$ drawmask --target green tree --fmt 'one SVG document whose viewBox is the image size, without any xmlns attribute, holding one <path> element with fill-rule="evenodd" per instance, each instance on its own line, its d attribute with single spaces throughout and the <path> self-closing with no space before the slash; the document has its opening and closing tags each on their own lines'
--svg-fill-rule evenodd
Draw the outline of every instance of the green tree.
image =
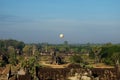
<svg viewBox="0 0 120 80">
<path fill-rule="evenodd" d="M 10 59 L 8 59 L 10 64 L 16 65 L 17 64 L 17 60 L 15 50 L 13 46 L 9 46 L 8 48 L 9 58 Z"/>
<path fill-rule="evenodd" d="M 120 45 L 116 45 L 116 44 L 113 45 L 113 44 L 109 44 L 109 45 L 103 45 L 103 47 L 102 46 L 101 57 L 103 59 L 104 63 L 111 65 L 115 64 L 116 61 L 115 59 L 118 59 L 117 56 L 120 56 L 118 55 L 120 53 Z M 116 58 L 114 59 L 114 58 Z"/>
<path fill-rule="evenodd" d="M 70 57 L 70 62 L 75 63 L 79 63 L 83 62 L 83 60 L 80 55 L 74 55 Z"/>
<path fill-rule="evenodd" d="M 14 53 L 15 53 L 15 48 L 13 46 L 9 46 L 8 48 L 8 52 L 9 54 Z"/>
<path fill-rule="evenodd" d="M 82 54 L 87 53 L 90 52 L 86 49 L 81 49 L 81 53 L 84 53 Z"/>
<path fill-rule="evenodd" d="M 38 62 L 38 61 L 35 56 L 32 56 L 28 58 L 27 56 L 21 63 L 21 67 L 23 67 L 23 68 L 28 70 L 30 74 L 34 77 L 35 72 L 35 68 L 40 66 Z"/>
<path fill-rule="evenodd" d="M 59 46 L 59 51 L 63 53 L 65 53 L 66 49 L 65 47 L 61 46 L 60 48 Z"/>
<path fill-rule="evenodd" d="M 32 55 L 32 51 L 33 49 L 31 45 L 25 45 L 25 47 L 23 49 L 24 54 L 27 56 L 31 56 Z"/>
<path fill-rule="evenodd" d="M 0 59 L 0 67 L 1 67 L 5 66 L 5 62 L 4 61 Z"/>
<path fill-rule="evenodd" d="M 64 45 L 68 45 L 68 41 L 64 41 Z"/>
<path fill-rule="evenodd" d="M 120 60 L 120 52 L 116 52 L 115 54 L 114 52 L 111 58 L 113 60 L 114 64 L 116 64 L 118 60 L 119 62 Z"/>
</svg>

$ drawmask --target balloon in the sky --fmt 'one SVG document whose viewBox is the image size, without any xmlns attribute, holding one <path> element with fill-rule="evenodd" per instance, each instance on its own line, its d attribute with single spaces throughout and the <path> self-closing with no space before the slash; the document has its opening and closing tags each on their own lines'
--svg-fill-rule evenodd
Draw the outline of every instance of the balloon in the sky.
<svg viewBox="0 0 120 80">
<path fill-rule="evenodd" d="M 64 35 L 62 34 L 59 35 L 60 38 L 64 38 Z"/>
</svg>

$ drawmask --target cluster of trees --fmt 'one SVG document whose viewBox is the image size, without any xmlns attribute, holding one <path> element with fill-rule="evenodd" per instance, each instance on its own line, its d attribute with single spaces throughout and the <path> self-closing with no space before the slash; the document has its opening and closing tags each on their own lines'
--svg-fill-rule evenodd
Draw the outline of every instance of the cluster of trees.
<svg viewBox="0 0 120 80">
<path fill-rule="evenodd" d="M 109 43 L 105 44 L 101 44 L 97 45 L 93 44 L 95 45 L 91 44 L 93 45 L 81 46 L 81 49 L 80 47 L 76 47 L 79 51 L 80 49 L 80 57 L 79 60 L 84 61 L 83 58 L 85 58 L 81 56 L 84 56 L 81 54 L 84 54 L 89 53 L 89 57 L 90 59 L 94 59 L 94 63 L 104 63 L 108 65 L 114 65 L 120 62 L 120 44 L 114 44 Z M 76 60 L 77 63 L 78 61 L 78 57 L 79 55 L 75 55 L 73 58 L 75 60 Z M 77 53 L 79 53 L 78 51 Z M 87 54 L 86 56 L 88 56 Z M 77 58 L 74 58 L 75 57 Z"/>
<path fill-rule="evenodd" d="M 104 63 L 112 65 L 117 63 L 117 61 L 120 61 L 120 45 L 118 44 L 105 44 L 107 45 L 103 45 L 102 48 L 101 53 L 99 54 L 101 57 L 101 58 L 104 62 Z"/>
<path fill-rule="evenodd" d="M 11 39 L 7 40 L 0 40 L 0 49 L 2 49 L 6 51 L 9 46 L 11 46 L 15 48 L 15 49 L 19 49 L 22 50 L 22 49 L 25 45 L 25 43 L 24 42 Z"/>
<path fill-rule="evenodd" d="M 9 63 L 14 64 L 14 65 L 17 64 L 17 57 L 16 56 L 21 54 L 22 52 L 23 47 L 25 46 L 24 42 L 10 39 L 8 40 L 0 40 L 0 53 L 1 57 L 0 62 L 0 66 L 4 66 Z"/>
</svg>

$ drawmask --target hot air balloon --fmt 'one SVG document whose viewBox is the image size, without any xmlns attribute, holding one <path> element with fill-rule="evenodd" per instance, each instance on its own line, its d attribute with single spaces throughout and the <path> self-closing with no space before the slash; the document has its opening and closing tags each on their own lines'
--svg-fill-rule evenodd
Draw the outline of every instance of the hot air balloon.
<svg viewBox="0 0 120 80">
<path fill-rule="evenodd" d="M 62 34 L 59 35 L 60 38 L 64 38 L 64 35 Z"/>
</svg>

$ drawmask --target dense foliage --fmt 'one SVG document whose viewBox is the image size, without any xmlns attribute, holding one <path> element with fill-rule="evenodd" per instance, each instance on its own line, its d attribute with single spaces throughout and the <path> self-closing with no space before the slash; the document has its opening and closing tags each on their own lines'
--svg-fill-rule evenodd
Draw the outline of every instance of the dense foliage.
<svg viewBox="0 0 120 80">
<path fill-rule="evenodd" d="M 54 51 L 57 53 L 61 54 L 70 55 L 71 55 L 70 59 L 68 59 L 72 62 L 74 62 L 81 63 L 86 62 L 87 59 L 90 60 L 89 59 L 95 60 L 93 61 L 96 63 L 105 63 L 109 65 L 113 65 L 118 61 L 120 61 L 120 44 L 113 44 L 109 43 L 105 44 L 89 44 L 91 43 L 83 44 L 68 44 L 68 42 L 66 41 L 62 44 L 50 44 L 46 43 L 30 44 L 25 44 L 24 42 L 10 39 L 11 40 L 0 40 L 0 54 L 2 58 L 0 60 L 0 66 L 4 66 L 9 63 L 15 65 L 19 64 L 21 61 L 19 60 L 19 56 L 25 56 L 23 57 L 28 56 L 26 57 L 36 56 L 37 59 L 39 59 L 39 56 L 38 55 L 42 54 L 40 53 L 45 53 L 49 54 Z M 84 58 L 88 58 L 86 59 Z"/>
<path fill-rule="evenodd" d="M 70 57 L 70 61 L 73 63 L 82 63 L 83 61 L 80 55 L 74 55 Z"/>
</svg>

